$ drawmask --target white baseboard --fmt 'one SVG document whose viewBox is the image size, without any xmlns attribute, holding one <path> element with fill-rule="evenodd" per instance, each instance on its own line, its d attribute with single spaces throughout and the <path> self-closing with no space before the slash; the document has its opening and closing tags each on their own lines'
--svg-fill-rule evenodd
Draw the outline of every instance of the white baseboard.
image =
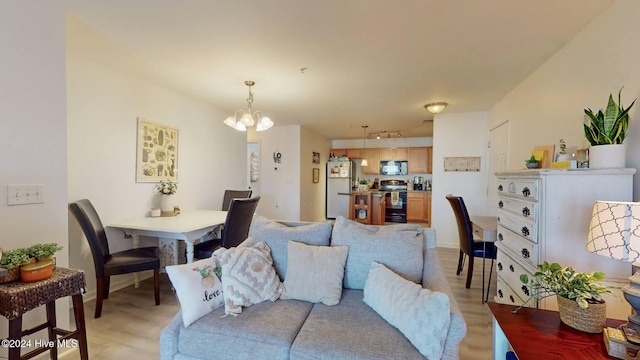
<svg viewBox="0 0 640 360">
<path fill-rule="evenodd" d="M 111 277 L 110 286 L 110 293 L 114 291 L 120 290 L 124 288 L 134 284 L 134 278 L 133 274 L 128 274 L 126 275 L 119 275 Z M 97 292 L 95 288 L 87 290 L 87 291 L 83 296 L 83 302 L 91 301 L 96 299 Z M 140 281 L 153 277 L 153 273 L 150 271 L 145 271 L 137 273 L 140 275 Z M 72 304 L 70 301 L 70 308 L 72 308 Z"/>
</svg>

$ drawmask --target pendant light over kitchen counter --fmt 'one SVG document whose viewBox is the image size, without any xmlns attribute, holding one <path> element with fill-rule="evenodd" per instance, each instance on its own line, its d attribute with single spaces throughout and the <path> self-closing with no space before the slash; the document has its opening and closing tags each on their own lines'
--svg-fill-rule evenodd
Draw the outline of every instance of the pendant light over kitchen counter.
<svg viewBox="0 0 640 360">
<path fill-rule="evenodd" d="M 362 125 L 363 131 L 363 153 L 361 163 L 361 167 L 364 166 L 368 166 L 368 162 L 366 158 L 364 156 L 364 151 L 366 148 L 366 130 L 368 127 L 368 125 L 364 125 L 363 127 Z"/>
</svg>

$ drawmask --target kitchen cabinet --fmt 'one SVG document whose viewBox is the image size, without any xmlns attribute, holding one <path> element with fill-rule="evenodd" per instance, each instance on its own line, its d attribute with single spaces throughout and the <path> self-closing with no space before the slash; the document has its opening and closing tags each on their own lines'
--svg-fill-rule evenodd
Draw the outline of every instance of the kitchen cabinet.
<svg viewBox="0 0 640 360">
<path fill-rule="evenodd" d="M 347 157 L 350 159 L 361 159 L 362 157 L 362 149 L 345 149 Z"/>
<path fill-rule="evenodd" d="M 385 225 L 386 207 L 386 201 L 385 192 L 380 193 L 374 193 L 372 196 L 372 208 L 371 225 Z"/>
<path fill-rule="evenodd" d="M 372 196 L 371 192 L 352 192 L 350 197 L 349 206 L 349 219 L 362 223 L 367 224 L 371 224 L 372 214 Z"/>
<path fill-rule="evenodd" d="M 330 152 L 330 154 L 332 154 L 337 157 L 346 156 L 346 149 L 331 149 Z"/>
<path fill-rule="evenodd" d="M 362 149 L 362 154 L 363 158 L 367 160 L 369 166 L 362 166 L 361 169 L 363 174 L 367 174 L 376 175 L 380 173 L 379 164 L 379 149 L 375 148 L 376 149 L 370 148 Z"/>
<path fill-rule="evenodd" d="M 426 217 L 426 197 L 425 199 L 426 192 L 416 191 L 409 191 L 407 194 L 407 216 L 406 214 L 407 221 L 424 222 Z"/>
<path fill-rule="evenodd" d="M 408 150 L 408 165 L 410 174 L 431 174 L 432 147 L 409 147 Z"/>
<path fill-rule="evenodd" d="M 498 250 L 496 265 L 498 274 L 496 302 L 513 305 L 520 305 L 529 298 L 532 288 L 523 285 L 519 278 L 520 274 L 534 274 L 537 265 L 546 261 L 550 263 L 556 262 L 563 266 L 573 266 L 578 272 L 601 271 L 607 276 L 601 285 L 611 286 L 614 293 L 621 297 L 620 286 L 627 284 L 626 277 L 631 274 L 630 264 L 613 260 L 584 251 L 594 202 L 598 200 L 632 201 L 634 169 L 610 169 L 594 170 L 590 169 L 562 170 L 543 169 L 538 171 L 527 170 L 497 173 L 497 217 L 498 221 L 496 246 Z M 626 303 L 607 296 L 607 317 L 624 319 L 631 311 Z M 554 297 L 539 301 L 531 300 L 526 305 L 554 310 L 558 308 Z"/>
<path fill-rule="evenodd" d="M 379 160 L 388 160 L 399 161 L 408 159 L 407 154 L 407 148 L 383 148 L 379 149 Z"/>
</svg>

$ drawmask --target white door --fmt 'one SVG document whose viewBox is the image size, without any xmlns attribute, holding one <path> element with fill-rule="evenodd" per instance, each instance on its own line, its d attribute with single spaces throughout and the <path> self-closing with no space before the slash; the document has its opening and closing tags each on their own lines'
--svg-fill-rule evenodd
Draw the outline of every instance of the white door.
<svg viewBox="0 0 640 360">
<path fill-rule="evenodd" d="M 495 216 L 497 212 L 497 179 L 494 173 L 508 170 L 509 133 L 509 121 L 507 121 L 490 130 L 489 150 L 490 152 L 490 164 L 487 194 L 487 214 Z"/>
</svg>

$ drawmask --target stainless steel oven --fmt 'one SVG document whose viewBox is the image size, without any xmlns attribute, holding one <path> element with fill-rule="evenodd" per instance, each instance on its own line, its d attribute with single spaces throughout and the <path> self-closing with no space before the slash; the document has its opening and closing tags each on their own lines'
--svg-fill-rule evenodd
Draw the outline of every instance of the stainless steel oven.
<svg viewBox="0 0 640 360">
<path fill-rule="evenodd" d="M 407 182 L 403 180 L 381 180 L 379 191 L 386 191 L 385 199 L 386 207 L 385 222 L 406 223 L 407 186 Z"/>
</svg>

